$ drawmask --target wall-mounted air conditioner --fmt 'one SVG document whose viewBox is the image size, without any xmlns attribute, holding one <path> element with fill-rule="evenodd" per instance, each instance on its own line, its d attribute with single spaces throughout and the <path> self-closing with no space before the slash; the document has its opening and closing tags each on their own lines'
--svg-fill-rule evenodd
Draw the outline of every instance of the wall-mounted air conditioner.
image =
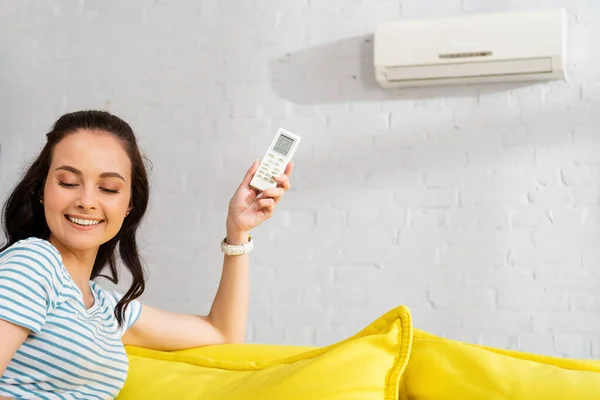
<svg viewBox="0 0 600 400">
<path fill-rule="evenodd" d="M 471 15 L 441 19 L 385 22 L 377 27 L 374 37 L 374 63 L 376 79 L 383 88 L 448 84 L 460 84 L 482 82 L 530 81 L 539 80 L 566 79 L 566 45 L 567 15 L 564 9 L 553 10 Z"/>
</svg>

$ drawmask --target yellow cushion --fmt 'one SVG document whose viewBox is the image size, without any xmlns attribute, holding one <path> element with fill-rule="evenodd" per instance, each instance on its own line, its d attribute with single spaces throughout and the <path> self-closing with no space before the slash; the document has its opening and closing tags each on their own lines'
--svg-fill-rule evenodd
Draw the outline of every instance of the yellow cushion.
<svg viewBox="0 0 600 400">
<path fill-rule="evenodd" d="M 127 348 L 130 360 L 130 373 L 124 388 L 117 399 L 208 399 L 265 400 L 276 399 L 297 400 L 301 399 L 356 400 L 360 399 L 481 400 L 585 400 L 600 398 L 600 361 L 566 359 L 476 345 L 446 339 L 412 328 L 410 314 L 406 307 L 401 306 L 385 314 L 353 337 L 324 348 L 241 344 L 203 347 L 175 352 L 159 352 L 133 347 Z"/>
<path fill-rule="evenodd" d="M 217 359 L 221 361 L 244 361 L 263 362 L 290 357 L 316 349 L 318 347 L 309 346 L 275 345 L 267 344 L 231 344 L 215 346 L 204 346 L 176 352 L 181 355 L 190 355 L 205 358 Z"/>
<path fill-rule="evenodd" d="M 463 343 L 437 337 L 415 328 L 410 361 L 401 380 L 400 399 L 426 399 L 430 400 L 445 399 L 477 400 L 482 399 L 498 400 L 502 399 L 521 400 L 588 400 L 600 397 L 600 361 L 566 359 Z"/>
<path fill-rule="evenodd" d="M 117 398 L 121 400 L 134 399 L 210 399 L 261 400 L 278 399 L 295 400 L 318 399 L 367 400 L 397 399 L 399 381 L 408 361 L 412 336 L 412 326 L 408 309 L 401 306 L 390 311 L 372 323 L 353 337 L 327 347 L 306 350 L 292 346 L 274 346 L 284 357 L 273 358 L 274 353 L 260 355 L 261 347 L 248 348 L 247 353 L 240 358 L 235 355 L 236 345 L 215 346 L 175 352 L 162 352 L 134 347 L 127 348 L 130 360 L 130 366 L 128 378 L 123 389 Z M 238 350 L 245 345 L 237 345 Z"/>
</svg>

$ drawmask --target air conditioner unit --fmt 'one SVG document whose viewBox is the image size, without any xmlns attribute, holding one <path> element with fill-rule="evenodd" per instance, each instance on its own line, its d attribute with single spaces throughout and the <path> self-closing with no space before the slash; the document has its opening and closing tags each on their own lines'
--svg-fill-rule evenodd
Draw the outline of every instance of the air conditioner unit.
<svg viewBox="0 0 600 400">
<path fill-rule="evenodd" d="M 376 79 L 383 88 L 487 82 L 530 81 L 541 80 L 566 79 L 566 44 L 567 15 L 564 9 L 553 10 L 471 15 L 441 19 L 386 22 L 378 25 L 374 37 L 374 63 Z"/>
</svg>

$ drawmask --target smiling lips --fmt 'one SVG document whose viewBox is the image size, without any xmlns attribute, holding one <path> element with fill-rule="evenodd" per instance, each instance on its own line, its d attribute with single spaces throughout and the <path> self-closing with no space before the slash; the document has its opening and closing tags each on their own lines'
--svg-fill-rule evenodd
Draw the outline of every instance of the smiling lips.
<svg viewBox="0 0 600 400">
<path fill-rule="evenodd" d="M 99 220 L 87 219 L 78 218 L 66 215 L 66 219 L 73 223 L 75 225 L 82 228 L 91 228 L 98 225 L 103 222 L 105 222 L 103 220 Z"/>
</svg>

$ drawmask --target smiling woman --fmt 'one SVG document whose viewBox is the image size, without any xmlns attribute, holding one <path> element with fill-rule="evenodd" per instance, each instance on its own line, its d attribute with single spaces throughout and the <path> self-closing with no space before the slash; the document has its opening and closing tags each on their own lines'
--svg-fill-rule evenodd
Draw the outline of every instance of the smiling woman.
<svg viewBox="0 0 600 400">
<path fill-rule="evenodd" d="M 57 247 L 64 245 L 73 249 L 87 249 L 93 244 L 104 244 L 114 237 L 120 230 L 127 212 L 134 206 L 130 188 L 132 164 L 124 147 L 118 139 L 101 131 L 88 130 L 78 131 L 66 137 L 55 147 L 48 175 L 44 187 L 43 203 L 47 222 L 51 232 L 49 241 Z M 71 275 L 82 275 L 80 279 L 74 277 L 76 281 L 84 284 L 88 281 L 87 271 L 72 271 Z M 87 254 L 88 259 L 92 259 L 96 255 L 92 252 Z M 143 189 L 147 193 L 147 182 L 144 178 Z M 142 206 L 145 210 L 146 205 L 137 205 L 136 210 Z"/>
<path fill-rule="evenodd" d="M 136 246 L 136 232 L 147 207 L 149 188 L 145 167 L 132 130 L 125 122 L 107 113 L 90 111 L 67 114 L 56 122 L 41 153 L 29 168 L 7 201 L 4 211 L 4 228 L 9 242 L 0 251 L 0 336 L 4 339 L 0 355 L 0 394 L 16 397 L 63 398 L 78 396 L 89 398 L 110 398 L 115 396 L 126 377 L 127 359 L 122 350 L 122 335 L 141 315 L 141 304 L 136 300 L 144 291 L 144 274 Z M 93 281 L 107 266 L 111 272 L 107 279 L 117 283 L 114 249 L 118 246 L 126 267 L 134 279 L 126 295 L 104 290 Z"/>
<path fill-rule="evenodd" d="M 148 206 L 149 187 L 146 169 L 133 132 L 129 125 L 114 115 L 99 111 L 82 111 L 63 115 L 47 135 L 47 143 L 10 195 L 4 207 L 3 224 L 8 243 L 0 249 L 0 398 L 84 399 L 112 399 L 119 393 L 127 377 L 128 361 L 124 348 L 126 344 L 158 350 L 174 350 L 244 340 L 248 313 L 248 252 L 238 255 L 224 255 L 222 276 L 211 310 L 205 317 L 163 311 L 141 304 L 138 299 L 145 290 L 145 278 L 136 241 L 136 233 Z M 229 245 L 242 245 L 251 240 L 249 231 L 271 217 L 275 205 L 289 188 L 290 164 L 278 179 L 279 186 L 258 193 L 248 185 L 259 166 L 255 161 L 247 172 L 229 203 L 225 242 Z M 118 284 L 116 264 L 117 255 L 132 275 L 132 284 L 126 294 L 105 290 L 93 281 L 101 275 Z M 102 274 L 108 268 L 109 275 Z"/>
</svg>

